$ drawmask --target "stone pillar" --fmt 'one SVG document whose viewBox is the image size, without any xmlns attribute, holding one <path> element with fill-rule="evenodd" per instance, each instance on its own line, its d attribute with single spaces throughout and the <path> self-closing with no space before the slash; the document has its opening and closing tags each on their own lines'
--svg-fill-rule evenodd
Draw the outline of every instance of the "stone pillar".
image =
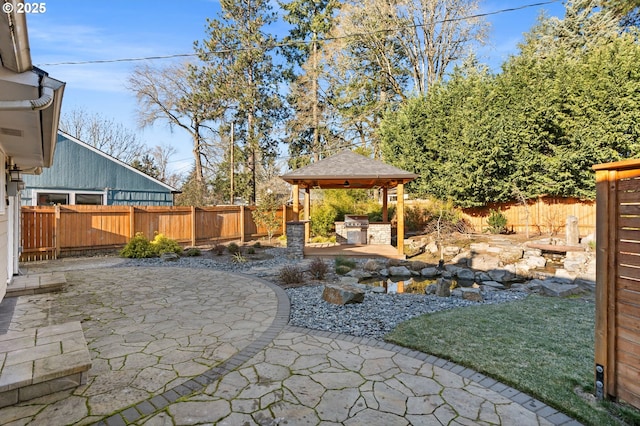
<svg viewBox="0 0 640 426">
<path fill-rule="evenodd" d="M 578 218 L 575 216 L 568 216 L 567 218 L 565 230 L 566 230 L 566 245 L 579 245 L 579 235 Z"/>
<path fill-rule="evenodd" d="M 290 221 L 286 223 L 287 251 L 287 257 L 294 259 L 301 259 L 304 257 L 305 235 L 305 225 L 306 221 Z"/>
</svg>

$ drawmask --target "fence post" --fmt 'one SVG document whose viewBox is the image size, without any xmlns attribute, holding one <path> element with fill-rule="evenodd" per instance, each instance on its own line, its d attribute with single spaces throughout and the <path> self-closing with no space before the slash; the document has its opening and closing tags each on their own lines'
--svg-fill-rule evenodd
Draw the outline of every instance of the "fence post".
<svg viewBox="0 0 640 426">
<path fill-rule="evenodd" d="M 61 250 L 60 231 L 60 206 L 56 204 L 54 210 L 55 214 L 54 223 L 54 236 L 55 246 L 54 259 L 57 259 L 60 255 Z"/>
<path fill-rule="evenodd" d="M 191 233 L 191 244 L 194 248 L 196 245 L 196 208 L 195 206 L 191 206 L 191 218 L 192 222 Z"/>
<path fill-rule="evenodd" d="M 129 210 L 129 217 L 130 227 L 129 238 L 131 241 L 135 235 L 135 207 L 130 205 Z"/>
<path fill-rule="evenodd" d="M 240 242 L 243 243 L 245 242 L 245 206 L 241 204 L 240 209 Z"/>
<path fill-rule="evenodd" d="M 286 235 L 286 231 L 287 215 L 287 208 L 286 204 L 283 204 L 282 209 L 282 235 Z"/>
</svg>

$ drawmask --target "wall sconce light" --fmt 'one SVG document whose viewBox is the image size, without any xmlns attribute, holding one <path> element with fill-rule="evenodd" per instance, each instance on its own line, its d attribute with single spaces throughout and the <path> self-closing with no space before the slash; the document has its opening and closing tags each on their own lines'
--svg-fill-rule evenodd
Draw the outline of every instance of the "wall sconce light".
<svg viewBox="0 0 640 426">
<path fill-rule="evenodd" d="M 343 185 L 345 188 L 349 187 L 350 185 L 349 181 L 347 180 L 346 179 Z"/>
<path fill-rule="evenodd" d="M 20 172 L 22 171 L 16 166 L 18 165 L 14 165 L 12 169 L 10 169 L 10 178 L 11 182 L 22 182 L 21 176 Z"/>
</svg>

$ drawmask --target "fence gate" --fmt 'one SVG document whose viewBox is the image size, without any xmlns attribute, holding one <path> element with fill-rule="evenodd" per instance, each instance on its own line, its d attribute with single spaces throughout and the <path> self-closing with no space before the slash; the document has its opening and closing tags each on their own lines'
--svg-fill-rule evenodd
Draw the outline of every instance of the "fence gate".
<svg viewBox="0 0 640 426">
<path fill-rule="evenodd" d="M 640 160 L 629 160 L 595 166 L 597 187 L 597 272 L 596 295 L 595 363 L 596 395 L 602 398 L 618 398 L 640 409 Z"/>
</svg>

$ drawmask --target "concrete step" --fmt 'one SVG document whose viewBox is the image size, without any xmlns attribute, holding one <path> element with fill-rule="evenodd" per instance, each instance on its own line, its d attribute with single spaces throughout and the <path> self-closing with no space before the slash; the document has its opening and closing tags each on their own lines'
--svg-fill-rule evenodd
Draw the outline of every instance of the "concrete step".
<svg viewBox="0 0 640 426">
<path fill-rule="evenodd" d="M 15 276 L 7 288 L 6 297 L 13 297 L 58 291 L 61 290 L 66 283 L 66 278 L 63 272 L 54 272 L 50 273 L 31 275 Z"/>
<path fill-rule="evenodd" d="M 19 332 L 9 332 L 0 336 L 0 408 L 85 384 L 91 365 L 91 360 L 80 322 L 76 321 Z"/>
</svg>

